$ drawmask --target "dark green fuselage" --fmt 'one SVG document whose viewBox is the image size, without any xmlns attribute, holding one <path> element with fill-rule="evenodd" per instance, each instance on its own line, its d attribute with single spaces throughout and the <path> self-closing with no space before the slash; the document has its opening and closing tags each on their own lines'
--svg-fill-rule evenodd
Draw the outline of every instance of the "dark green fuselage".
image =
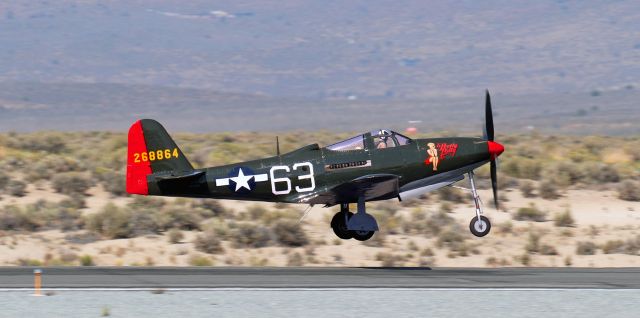
<svg viewBox="0 0 640 318">
<path fill-rule="evenodd" d="M 334 196 L 330 199 L 323 195 L 340 186 L 366 176 L 397 176 L 396 190 L 367 200 L 381 200 L 398 196 L 400 192 L 421 186 L 420 180 L 430 180 L 439 175 L 448 176 L 443 181 L 459 176 L 489 161 L 490 157 L 486 140 L 466 137 L 417 139 L 411 140 L 406 144 L 382 149 L 375 147 L 371 133 L 363 134 L 365 146 L 361 149 L 337 151 L 319 147 L 315 144 L 303 147 L 297 150 L 277 156 L 228 165 L 194 170 L 189 175 L 182 178 L 164 178 L 163 172 L 148 175 L 149 195 L 178 196 L 294 203 L 332 204 L 357 202 L 353 196 L 339 197 Z M 437 170 L 434 169 L 433 157 L 437 157 Z M 429 149 L 435 149 L 437 153 L 429 153 Z"/>
</svg>

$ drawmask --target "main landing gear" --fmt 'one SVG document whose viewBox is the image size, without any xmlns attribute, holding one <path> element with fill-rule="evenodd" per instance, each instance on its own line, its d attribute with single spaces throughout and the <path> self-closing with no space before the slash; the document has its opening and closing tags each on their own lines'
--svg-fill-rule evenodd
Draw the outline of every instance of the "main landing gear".
<svg viewBox="0 0 640 318">
<path fill-rule="evenodd" d="M 365 203 L 364 198 L 359 198 L 358 203 L 358 210 L 355 214 L 349 211 L 349 204 L 345 203 L 341 204 L 340 212 L 336 213 L 331 221 L 331 226 L 334 232 L 339 238 L 347 240 L 353 238 L 360 241 L 365 241 L 371 238 L 378 230 L 378 226 L 374 217 L 366 213 L 365 208 Z M 470 220 L 469 228 L 472 234 L 478 237 L 483 237 L 490 233 L 491 228 L 491 224 L 488 218 L 483 216 L 482 203 L 475 186 L 474 171 L 469 171 L 468 176 L 471 188 L 470 190 L 474 200 L 476 215 Z"/>
<path fill-rule="evenodd" d="M 353 238 L 359 241 L 366 241 L 372 237 L 378 229 L 377 223 L 374 217 L 366 213 L 364 198 L 360 198 L 358 202 L 358 210 L 355 214 L 349 211 L 349 204 L 344 203 L 340 205 L 341 209 L 340 212 L 336 213 L 332 219 L 331 226 L 334 232 L 339 238 L 347 240 Z"/>
<path fill-rule="evenodd" d="M 331 226 L 335 234 L 341 239 L 347 240 L 353 238 L 353 234 L 347 228 L 347 223 L 350 218 L 354 215 L 352 212 L 348 211 L 348 204 L 341 204 L 341 211 L 335 214 L 331 221 Z M 344 209 L 346 205 L 346 210 Z"/>
<path fill-rule="evenodd" d="M 472 234 L 478 237 L 482 237 L 487 235 L 490 231 L 491 227 L 491 224 L 488 218 L 482 215 L 483 213 L 480 198 L 476 190 L 474 179 L 474 174 L 472 170 L 468 174 L 469 179 L 471 188 L 471 192 L 474 200 L 476 212 L 476 216 L 471 220 L 469 227 Z"/>
</svg>

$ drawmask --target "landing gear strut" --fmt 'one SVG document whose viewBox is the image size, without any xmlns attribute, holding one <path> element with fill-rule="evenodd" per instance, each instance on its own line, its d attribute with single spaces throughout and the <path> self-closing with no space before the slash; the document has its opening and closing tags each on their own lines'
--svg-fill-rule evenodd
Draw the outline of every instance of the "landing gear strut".
<svg viewBox="0 0 640 318">
<path fill-rule="evenodd" d="M 476 212 L 476 216 L 471 220 L 469 227 L 472 234 L 478 237 L 482 237 L 488 234 L 491 228 L 491 224 L 488 218 L 482 215 L 483 214 L 480 197 L 479 196 L 476 189 L 474 179 L 474 174 L 472 170 L 468 174 L 469 179 L 471 188 L 471 192 L 474 200 Z"/>
</svg>

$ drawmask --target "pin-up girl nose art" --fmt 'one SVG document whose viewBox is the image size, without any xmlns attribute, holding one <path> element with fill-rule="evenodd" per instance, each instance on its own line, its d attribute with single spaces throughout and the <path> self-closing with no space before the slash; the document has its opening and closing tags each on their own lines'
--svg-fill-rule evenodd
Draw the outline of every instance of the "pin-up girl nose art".
<svg viewBox="0 0 640 318">
<path fill-rule="evenodd" d="M 438 151 L 436 148 L 434 143 L 428 143 L 427 146 L 428 146 L 427 153 L 430 156 L 425 160 L 425 164 L 429 165 L 433 165 L 433 171 L 437 171 L 437 169 L 439 162 Z"/>
</svg>

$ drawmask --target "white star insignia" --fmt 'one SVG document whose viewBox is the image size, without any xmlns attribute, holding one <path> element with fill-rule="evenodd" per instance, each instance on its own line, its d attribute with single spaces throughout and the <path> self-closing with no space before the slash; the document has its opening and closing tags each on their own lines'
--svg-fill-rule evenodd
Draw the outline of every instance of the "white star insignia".
<svg viewBox="0 0 640 318">
<path fill-rule="evenodd" d="M 231 180 L 236 184 L 235 190 L 236 192 L 240 189 L 242 188 L 246 188 L 247 190 L 251 190 L 251 189 L 248 182 L 254 177 L 253 175 L 245 176 L 243 170 L 239 167 L 238 176 L 229 178 Z"/>
</svg>

